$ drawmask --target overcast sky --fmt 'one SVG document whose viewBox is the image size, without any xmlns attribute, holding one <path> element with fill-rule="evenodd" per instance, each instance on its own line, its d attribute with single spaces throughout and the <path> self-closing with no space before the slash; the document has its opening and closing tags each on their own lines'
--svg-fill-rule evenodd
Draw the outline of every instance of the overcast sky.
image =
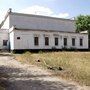
<svg viewBox="0 0 90 90">
<path fill-rule="evenodd" d="M 26 13 L 31 14 L 29 13 L 33 14 L 37 14 L 51 16 L 63 18 L 70 18 L 75 17 L 81 14 L 85 15 L 89 14 L 87 15 L 90 15 L 90 0 L 0 0 L 0 22 L 4 16 L 4 15 L 9 8 L 12 8 L 12 11 L 15 12 L 19 12 Z"/>
</svg>

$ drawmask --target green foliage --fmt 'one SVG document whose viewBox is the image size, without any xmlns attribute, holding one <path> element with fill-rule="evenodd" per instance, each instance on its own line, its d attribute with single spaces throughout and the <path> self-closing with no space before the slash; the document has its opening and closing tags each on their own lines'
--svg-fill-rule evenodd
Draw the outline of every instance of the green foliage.
<svg viewBox="0 0 90 90">
<path fill-rule="evenodd" d="M 78 32 L 88 30 L 89 33 L 90 31 L 90 15 L 85 15 L 87 16 L 81 15 L 77 17 L 76 20 L 76 31 Z"/>
<path fill-rule="evenodd" d="M 44 52 L 41 50 L 40 49 L 39 54 L 42 54 Z"/>
</svg>

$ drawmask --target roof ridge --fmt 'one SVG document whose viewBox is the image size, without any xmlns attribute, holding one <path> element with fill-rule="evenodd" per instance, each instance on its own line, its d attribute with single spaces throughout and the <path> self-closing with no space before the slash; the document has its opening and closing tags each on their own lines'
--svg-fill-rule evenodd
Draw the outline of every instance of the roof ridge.
<svg viewBox="0 0 90 90">
<path fill-rule="evenodd" d="M 56 17 L 48 16 L 41 15 L 29 14 L 24 13 L 12 12 L 11 14 L 23 15 L 28 16 L 34 16 L 46 18 L 50 18 L 55 19 L 64 20 L 75 21 L 75 20 L 63 18 Z"/>
</svg>

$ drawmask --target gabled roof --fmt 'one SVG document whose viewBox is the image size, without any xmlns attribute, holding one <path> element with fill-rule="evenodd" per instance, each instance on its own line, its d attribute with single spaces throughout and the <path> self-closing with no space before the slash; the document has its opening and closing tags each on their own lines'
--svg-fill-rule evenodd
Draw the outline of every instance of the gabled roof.
<svg viewBox="0 0 90 90">
<path fill-rule="evenodd" d="M 12 12 L 11 7 L 7 12 L 4 18 L 4 21 L 3 19 L 0 25 L 0 29 L 2 27 L 8 16 L 11 12 L 11 10 Z"/>
<path fill-rule="evenodd" d="M 52 19 L 62 20 L 69 21 L 74 21 L 76 20 L 68 19 L 61 18 L 55 17 L 46 16 L 40 15 L 28 14 L 21 13 L 13 12 L 12 11 L 11 7 L 7 12 L 5 16 L 3 21 L 1 22 L 0 27 L 1 28 L 9 15 L 11 14 L 12 15 L 16 15 L 23 16 L 32 17 L 30 16 L 35 17 L 45 18 Z"/>
</svg>

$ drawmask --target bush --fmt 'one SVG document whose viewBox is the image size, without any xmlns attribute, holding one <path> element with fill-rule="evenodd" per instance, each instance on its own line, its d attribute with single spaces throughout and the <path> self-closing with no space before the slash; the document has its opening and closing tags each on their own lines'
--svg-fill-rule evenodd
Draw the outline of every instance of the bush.
<svg viewBox="0 0 90 90">
<path fill-rule="evenodd" d="M 44 52 L 41 50 L 40 49 L 39 54 L 42 54 Z"/>
</svg>

